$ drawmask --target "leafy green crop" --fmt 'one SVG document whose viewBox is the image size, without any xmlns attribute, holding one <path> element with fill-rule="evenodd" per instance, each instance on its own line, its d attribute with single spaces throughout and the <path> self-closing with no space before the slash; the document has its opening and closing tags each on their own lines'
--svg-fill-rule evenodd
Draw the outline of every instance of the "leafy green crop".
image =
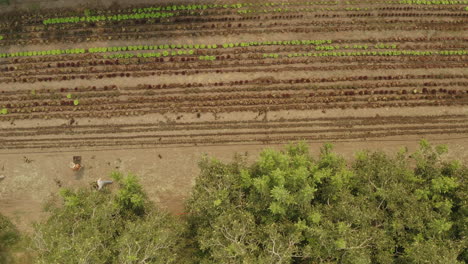
<svg viewBox="0 0 468 264">
<path fill-rule="evenodd" d="M 211 49 L 224 48 L 259 46 L 266 46 L 277 45 L 281 46 L 296 45 L 314 45 L 331 44 L 333 40 L 289 40 L 285 41 L 274 41 L 252 42 L 225 43 L 221 45 L 213 44 L 175 44 L 153 45 L 139 45 L 103 47 L 94 47 L 86 49 L 77 48 L 73 49 L 34 51 L 28 51 L 8 53 L 0 53 L 0 58 L 21 57 L 56 55 L 76 54 L 93 53 L 125 52 L 132 51 L 148 50 L 167 49 L 190 49 L 205 49 L 211 47 Z M 135 55 L 127 55 L 132 57 Z M 116 56 L 120 58 L 122 56 Z"/>
<path fill-rule="evenodd" d="M 466 252 L 466 180 L 468 168 L 455 161 L 444 161 L 439 157 L 447 150 L 442 146 L 433 147 L 423 140 L 420 149 L 415 153 L 411 154 L 404 150 L 390 156 L 382 152 L 372 153 L 366 151 L 357 153 L 355 160 L 349 163 L 333 152 L 331 144 L 324 144 L 318 157 L 311 157 L 307 144 L 294 144 L 281 151 L 269 149 L 263 150 L 253 165 L 246 165 L 247 157 L 239 156 L 231 163 L 224 163 L 213 158 L 205 157 L 200 163 L 201 172 L 192 191 L 192 196 L 188 202 L 188 219 L 197 249 L 198 263 L 224 263 L 227 258 L 236 263 L 417 263 L 463 264 L 468 260 Z"/>
<path fill-rule="evenodd" d="M 110 21 L 118 21 L 138 19 L 158 18 L 162 18 L 171 17 L 175 15 L 174 13 L 160 12 L 156 12 L 154 13 L 145 13 L 129 14 L 106 16 L 102 15 L 96 16 L 69 17 L 59 18 L 50 18 L 42 21 L 44 25 L 56 24 L 73 23 L 87 22 Z"/>
<path fill-rule="evenodd" d="M 199 56 L 199 60 L 213 61 L 217 59 L 216 58 L 215 56 L 204 55 L 206 56 Z"/>
</svg>

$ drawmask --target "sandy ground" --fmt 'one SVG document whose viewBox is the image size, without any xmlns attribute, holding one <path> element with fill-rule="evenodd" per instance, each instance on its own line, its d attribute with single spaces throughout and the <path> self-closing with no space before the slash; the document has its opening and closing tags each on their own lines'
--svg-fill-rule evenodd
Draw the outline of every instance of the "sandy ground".
<svg viewBox="0 0 468 264">
<path fill-rule="evenodd" d="M 0 212 L 12 218 L 20 229 L 30 231 L 32 222 L 39 220 L 44 216 L 41 205 L 59 189 L 57 181 L 64 187 L 74 188 L 80 186 L 85 186 L 99 178 L 107 178 L 110 172 L 114 171 L 131 172 L 138 176 L 151 200 L 160 206 L 176 214 L 184 211 L 183 205 L 199 172 L 197 163 L 204 154 L 212 156 L 224 161 L 230 161 L 236 152 L 243 155 L 247 154 L 251 162 L 255 160 L 261 150 L 267 148 L 281 149 L 284 145 L 250 145 L 162 148 L 132 149 L 118 149 L 98 151 L 94 150 L 55 151 L 36 153 L 27 151 L 16 154 L 0 154 L 0 173 L 6 177 L 0 184 Z M 368 149 L 377 151 L 382 150 L 388 153 L 394 153 L 402 147 L 407 146 L 411 152 L 417 149 L 419 139 L 414 137 L 400 138 L 374 140 L 368 140 L 341 142 L 333 142 L 336 152 L 350 160 L 358 150 Z M 448 157 L 456 158 L 468 162 L 468 139 L 457 139 L 442 135 L 437 138 L 429 138 L 430 142 L 436 144 L 447 144 L 450 150 Z M 77 173 L 70 170 L 68 166 L 74 155 L 82 155 L 84 169 Z M 309 142 L 311 153 L 316 156 L 323 142 Z M 25 163 L 25 157 L 31 161 Z"/>
</svg>

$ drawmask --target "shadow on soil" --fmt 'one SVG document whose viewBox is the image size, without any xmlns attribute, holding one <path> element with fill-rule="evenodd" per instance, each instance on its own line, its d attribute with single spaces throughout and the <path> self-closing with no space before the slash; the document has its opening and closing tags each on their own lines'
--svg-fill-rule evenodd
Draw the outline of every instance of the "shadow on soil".
<svg viewBox="0 0 468 264">
<path fill-rule="evenodd" d="M 79 171 L 75 172 L 75 180 L 81 180 L 83 178 L 86 168 L 84 167 L 82 167 Z"/>
</svg>

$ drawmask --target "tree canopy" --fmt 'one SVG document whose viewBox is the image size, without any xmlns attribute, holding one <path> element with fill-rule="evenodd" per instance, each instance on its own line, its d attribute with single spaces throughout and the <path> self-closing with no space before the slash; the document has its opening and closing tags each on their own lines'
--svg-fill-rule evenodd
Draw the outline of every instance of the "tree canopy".
<svg viewBox="0 0 468 264">
<path fill-rule="evenodd" d="M 115 193 L 105 189 L 99 191 L 94 188 L 80 189 L 76 190 L 64 189 L 59 193 L 63 200 L 57 205 L 53 205 L 48 208 L 50 216 L 46 221 L 35 226 L 35 233 L 33 237 L 33 247 L 37 254 L 37 263 L 123 263 L 176 263 L 176 256 L 179 248 L 182 244 L 179 237 L 183 227 L 169 215 L 155 208 L 148 200 L 135 176 L 131 175 L 125 176 L 120 173 L 113 173 L 112 177 L 120 187 Z"/>
<path fill-rule="evenodd" d="M 423 140 L 419 151 L 410 155 L 405 149 L 393 157 L 382 153 L 359 152 L 350 164 L 332 152 L 332 145 L 324 145 L 318 158 L 312 158 L 305 144 L 289 145 L 285 151 L 264 150 L 254 164 L 248 167 L 240 157 L 230 165 L 206 157 L 200 164 L 201 172 L 188 205 L 190 230 L 192 230 L 201 263 L 347 263 L 352 264 L 383 263 L 463 263 L 467 260 L 466 244 L 467 194 L 466 185 L 467 167 L 456 161 L 443 161 L 440 156 L 447 151 L 443 146 L 433 147 Z"/>
</svg>

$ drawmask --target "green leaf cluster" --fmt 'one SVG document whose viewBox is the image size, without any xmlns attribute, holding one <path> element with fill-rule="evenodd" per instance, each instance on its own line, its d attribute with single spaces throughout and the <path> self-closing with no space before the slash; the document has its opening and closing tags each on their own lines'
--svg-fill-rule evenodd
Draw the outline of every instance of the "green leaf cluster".
<svg viewBox="0 0 468 264">
<path fill-rule="evenodd" d="M 61 190 L 60 194 L 61 200 L 48 206 L 49 218 L 44 222 L 35 225 L 35 232 L 32 239 L 32 247 L 37 255 L 36 263 L 170 263 L 178 263 L 178 248 L 183 245 L 180 238 L 183 231 L 183 226 L 171 216 L 156 209 L 150 204 L 139 183 L 136 176 L 132 175 L 125 176 L 119 172 L 111 175 L 118 189 L 115 193 L 106 188 L 98 191 L 94 188 L 82 188 L 77 190 L 65 189 Z"/>
<path fill-rule="evenodd" d="M 200 263 L 417 263 L 465 263 L 468 257 L 466 249 L 467 199 L 466 179 L 468 175 L 468 168 L 457 162 L 443 161 L 440 156 L 447 151 L 444 146 L 434 147 L 422 140 L 420 150 L 410 155 L 406 150 L 392 156 L 382 153 L 359 152 L 353 162 L 349 163 L 332 152 L 332 146 L 327 144 L 322 147 L 319 157 L 315 160 L 308 152 L 308 147 L 303 143 L 288 146 L 285 151 L 264 150 L 253 165 L 247 166 L 244 159 L 237 157 L 235 161 L 227 164 L 205 157 L 200 164 L 201 172 L 187 206 L 189 214 L 188 221 L 198 253 Z"/>
<path fill-rule="evenodd" d="M 213 61 L 216 60 L 216 56 L 212 56 L 206 55 L 204 56 L 199 56 L 199 60 Z"/>
</svg>

